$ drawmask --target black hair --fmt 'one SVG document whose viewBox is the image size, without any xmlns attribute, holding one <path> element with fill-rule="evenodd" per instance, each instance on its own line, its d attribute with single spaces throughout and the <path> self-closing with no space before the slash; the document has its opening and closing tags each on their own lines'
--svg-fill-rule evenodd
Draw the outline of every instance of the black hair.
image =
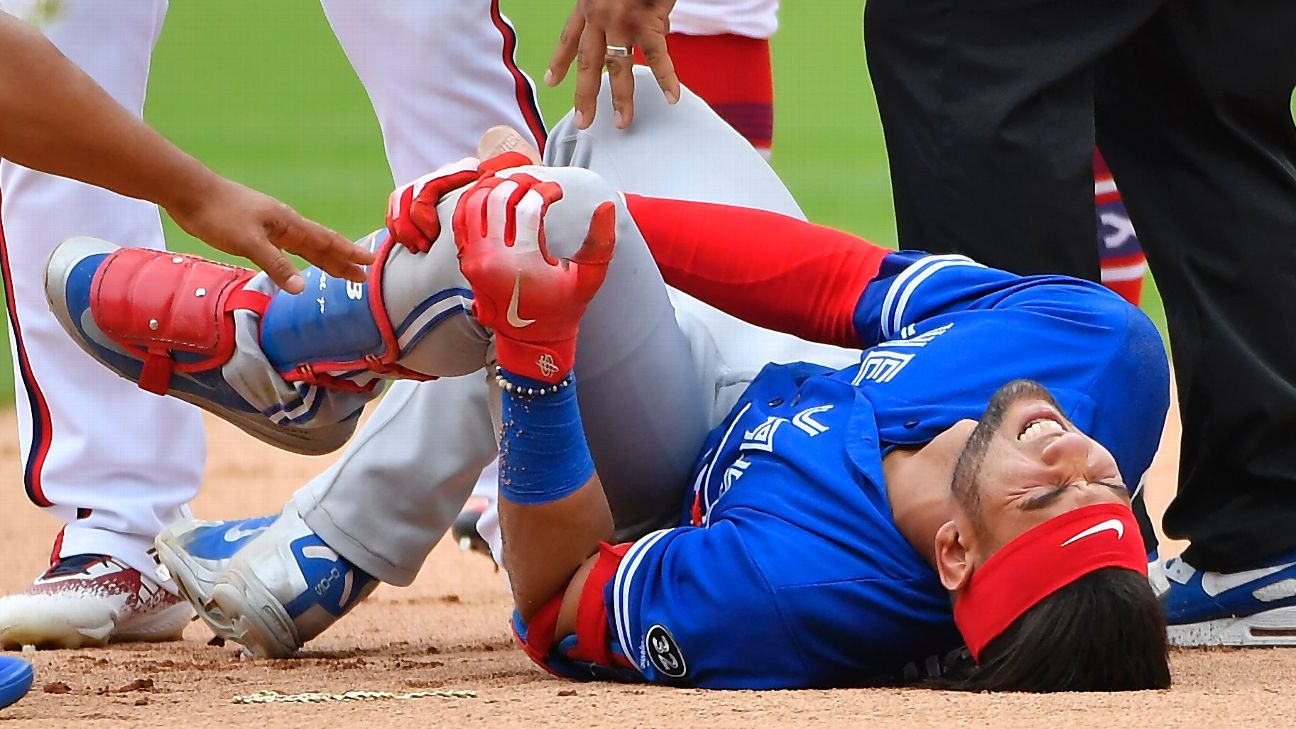
<svg viewBox="0 0 1296 729">
<path fill-rule="evenodd" d="M 1124 568 L 1108 567 L 1091 572 L 1053 593 L 1029 609 L 983 649 L 979 665 L 972 665 L 970 658 L 940 678 L 927 683 L 930 687 L 954 690 L 1040 692 L 1085 691 L 1119 691 L 1169 688 L 1170 684 L 1165 616 L 1145 576 Z"/>
</svg>

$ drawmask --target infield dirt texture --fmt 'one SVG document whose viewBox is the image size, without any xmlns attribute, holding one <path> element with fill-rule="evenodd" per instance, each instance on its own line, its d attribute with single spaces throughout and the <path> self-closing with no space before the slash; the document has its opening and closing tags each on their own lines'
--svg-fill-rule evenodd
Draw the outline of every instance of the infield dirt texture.
<svg viewBox="0 0 1296 729">
<path fill-rule="evenodd" d="M 1182 651 L 1172 655 L 1175 686 L 1171 691 L 1115 695 L 965 695 L 914 689 L 781 692 L 716 692 L 563 682 L 535 669 L 509 642 L 507 591 L 487 560 L 442 543 L 413 587 L 383 588 L 293 661 L 240 660 L 236 648 L 207 646 L 210 633 L 199 623 L 191 624 L 182 643 L 32 654 L 38 677 L 31 696 L 0 714 L 0 727 L 456 727 L 778 727 L 799 725 L 937 727 L 1077 727 L 1296 726 L 1296 651 Z M 357 83 L 313 0 L 226 0 L 173 3 L 155 58 L 148 119 L 218 170 L 271 193 L 349 235 L 359 236 L 379 225 L 390 183 L 375 122 Z M 887 243 L 895 242 L 884 153 L 860 47 L 860 0 L 790 0 L 775 47 L 778 109 L 774 163 L 811 218 Z M 212 419 L 206 483 L 193 511 L 202 518 L 238 517 L 275 511 L 289 493 L 330 461 L 281 454 Z M 0 593 L 21 590 L 43 568 L 57 524 L 25 501 L 12 415 L 1 412 L 0 473 L 8 474 L 0 491 Z M 504 0 L 522 39 L 520 60 L 532 75 L 539 77 L 569 0 Z M 342 703 L 235 705 L 234 697 L 270 689 L 283 694 L 468 690 L 476 697 Z M 1173 490 L 1174 448 L 1166 448 L 1150 480 L 1157 515 Z M 570 98 L 570 84 L 541 93 L 548 120 L 556 121 Z M 180 249 L 199 250 L 171 225 L 168 238 Z M 1154 291 L 1149 313 L 1161 320 Z"/>
</svg>

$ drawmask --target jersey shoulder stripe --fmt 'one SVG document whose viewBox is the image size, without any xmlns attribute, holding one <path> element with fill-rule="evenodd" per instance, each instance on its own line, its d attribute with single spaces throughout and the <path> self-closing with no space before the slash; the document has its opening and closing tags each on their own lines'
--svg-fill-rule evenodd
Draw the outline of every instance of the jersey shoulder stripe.
<svg viewBox="0 0 1296 729">
<path fill-rule="evenodd" d="M 617 638 L 621 647 L 622 654 L 639 667 L 637 644 L 633 640 L 630 605 L 631 588 L 636 572 L 643 563 L 645 557 L 662 538 L 677 529 L 662 529 L 646 535 L 632 546 L 619 565 L 614 578 L 612 611 L 617 630 Z"/>
<path fill-rule="evenodd" d="M 905 310 L 914 292 L 920 286 L 933 275 L 942 269 L 954 266 L 985 267 L 967 257 L 960 255 L 934 255 L 919 260 L 899 275 L 888 291 L 884 301 L 881 316 L 882 333 L 886 339 L 895 336 L 903 329 Z"/>
</svg>

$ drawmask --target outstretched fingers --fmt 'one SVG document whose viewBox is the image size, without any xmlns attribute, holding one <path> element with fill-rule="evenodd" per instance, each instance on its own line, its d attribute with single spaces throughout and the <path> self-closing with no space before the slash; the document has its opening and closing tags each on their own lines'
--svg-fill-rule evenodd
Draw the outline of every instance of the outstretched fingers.
<svg viewBox="0 0 1296 729">
<path fill-rule="evenodd" d="M 574 121 L 577 129 L 587 129 L 594 121 L 608 42 L 603 28 L 588 23 L 583 29 L 580 38 L 576 64 L 577 70 L 573 102 L 574 108 Z"/>
<path fill-rule="evenodd" d="M 330 275 L 354 281 L 366 281 L 367 274 L 363 266 L 371 264 L 374 259 L 373 254 L 320 224 L 302 218 L 294 213 L 284 226 L 268 231 L 267 240 L 254 248 L 249 257 L 268 273 L 275 282 L 286 290 L 295 293 L 302 290 L 292 278 L 300 276 L 295 267 L 278 249 L 299 255 Z"/>
<path fill-rule="evenodd" d="M 668 50 L 666 37 L 670 28 L 664 27 L 646 32 L 640 36 L 640 48 L 645 60 L 670 105 L 677 103 L 681 95 L 679 79 Z M 633 84 L 630 89 L 633 94 Z"/>
<path fill-rule="evenodd" d="M 544 76 L 545 84 L 551 87 L 558 85 L 566 76 L 571 64 L 576 57 L 581 39 L 586 24 L 583 9 L 577 4 L 566 21 Z"/>
</svg>

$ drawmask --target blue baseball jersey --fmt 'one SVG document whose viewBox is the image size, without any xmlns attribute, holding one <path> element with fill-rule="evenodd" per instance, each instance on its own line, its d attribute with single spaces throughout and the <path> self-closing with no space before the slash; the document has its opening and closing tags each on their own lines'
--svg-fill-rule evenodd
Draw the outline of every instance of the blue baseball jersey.
<svg viewBox="0 0 1296 729">
<path fill-rule="evenodd" d="M 836 371 L 806 363 L 765 367 L 703 447 L 680 527 L 654 532 L 630 546 L 603 590 L 609 643 L 623 678 L 632 670 L 647 681 L 717 688 L 772 688 L 848 686 L 899 677 L 907 668 L 961 647 L 949 599 L 934 570 L 899 532 L 892 518 L 881 459 L 895 447 L 921 446 L 961 419 L 979 419 L 995 391 L 1014 378 L 1039 380 L 1056 397 L 1068 419 L 1112 451 L 1128 484 L 1139 484 L 1155 453 L 1168 403 L 1169 385 L 1165 350 L 1154 326 L 1141 312 L 1097 284 L 1059 276 L 1022 277 L 981 266 L 961 256 L 934 256 L 909 252 L 890 254 L 857 305 L 854 322 L 863 350 L 859 365 Z M 560 645 L 549 667 L 570 676 L 608 675 L 568 656 Z"/>
</svg>

